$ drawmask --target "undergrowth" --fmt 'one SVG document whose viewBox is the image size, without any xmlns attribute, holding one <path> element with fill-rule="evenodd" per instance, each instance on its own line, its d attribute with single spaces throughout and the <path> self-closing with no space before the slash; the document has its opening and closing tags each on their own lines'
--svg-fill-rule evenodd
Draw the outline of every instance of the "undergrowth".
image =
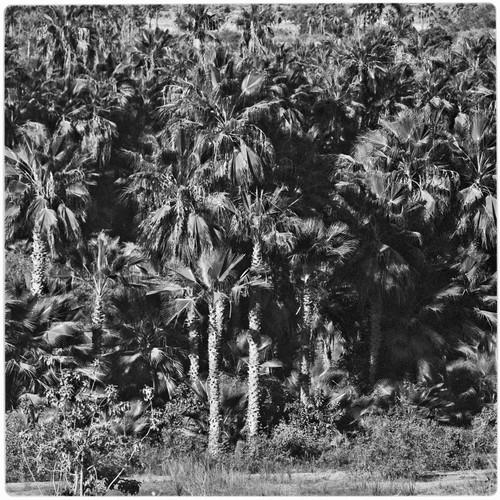
<svg viewBox="0 0 500 500">
<path fill-rule="evenodd" d="M 236 488 L 241 474 L 258 474 L 264 478 L 273 476 L 286 477 L 295 472 L 353 471 L 391 481 L 403 480 L 414 481 L 425 477 L 429 472 L 489 469 L 496 469 L 496 409 L 488 406 L 473 419 L 470 426 L 462 428 L 442 425 L 434 420 L 422 417 L 413 406 L 404 400 L 400 400 L 388 412 L 375 408 L 362 417 L 353 431 L 346 435 L 337 430 L 335 421 L 343 416 L 342 410 L 313 407 L 306 409 L 294 404 L 286 407 L 285 418 L 250 449 L 242 440 L 232 447 L 227 443 L 225 454 L 217 460 L 206 457 L 206 437 L 204 433 L 186 432 L 179 419 L 176 425 L 166 414 L 169 426 L 162 425 L 162 415 L 153 410 L 150 419 L 157 427 L 157 433 L 149 432 L 142 436 L 122 433 L 115 423 L 124 417 L 119 414 L 112 421 L 80 425 L 69 417 L 54 419 L 42 414 L 37 422 L 29 422 L 21 411 L 9 412 L 6 421 L 6 482 L 35 481 L 56 481 L 65 474 L 82 466 L 92 469 L 92 492 L 96 495 L 109 489 L 109 483 L 115 476 L 159 475 L 171 478 L 174 490 L 168 494 L 218 495 Z M 287 494 L 284 486 L 276 489 L 275 494 Z M 318 490 L 317 494 L 329 494 Z"/>
</svg>

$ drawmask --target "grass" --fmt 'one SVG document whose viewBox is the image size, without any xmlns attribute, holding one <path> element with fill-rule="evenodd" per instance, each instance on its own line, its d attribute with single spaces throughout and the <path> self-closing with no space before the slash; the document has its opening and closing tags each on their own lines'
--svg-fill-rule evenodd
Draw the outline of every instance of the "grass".
<svg viewBox="0 0 500 500">
<path fill-rule="evenodd" d="M 350 496 L 369 495 L 373 496 L 456 495 L 492 495 L 496 490 L 496 473 L 487 474 L 483 472 L 472 473 L 468 471 L 435 477 L 431 480 L 421 481 L 406 478 L 385 480 L 377 474 L 353 474 L 349 471 L 341 472 L 324 471 L 320 472 L 292 472 L 290 467 L 276 473 L 262 472 L 255 474 L 244 473 L 227 464 L 210 464 L 205 460 L 192 457 L 166 461 L 165 468 L 170 473 L 164 478 L 152 478 L 144 477 L 140 495 L 236 496 Z"/>
<path fill-rule="evenodd" d="M 212 463 L 200 457 L 189 456 L 182 458 L 164 460 L 165 475 L 154 476 L 147 474 L 138 478 L 142 483 L 140 496 L 359 496 L 364 495 L 379 496 L 452 495 L 493 495 L 496 491 L 496 471 L 462 471 L 435 476 L 425 481 L 417 481 L 405 478 L 385 480 L 376 473 L 362 473 L 352 474 L 352 471 L 292 472 L 289 467 L 280 472 L 270 473 L 265 471 L 255 474 L 244 473 L 227 464 Z M 39 486 L 32 483 L 15 484 L 15 490 L 8 492 L 13 495 L 48 495 L 52 492 L 47 491 L 48 483 L 42 484 L 43 494 Z M 112 491 L 108 494 L 119 495 L 119 492 Z"/>
</svg>

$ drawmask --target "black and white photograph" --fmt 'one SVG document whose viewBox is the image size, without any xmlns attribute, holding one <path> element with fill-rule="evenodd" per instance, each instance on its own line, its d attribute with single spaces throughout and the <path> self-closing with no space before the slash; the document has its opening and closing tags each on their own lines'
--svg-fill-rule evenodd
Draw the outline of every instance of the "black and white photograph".
<svg viewBox="0 0 500 500">
<path fill-rule="evenodd" d="M 11 496 L 431 496 L 493 496 L 497 491 L 497 388 L 496 9 L 493 3 L 139 3 L 80 4 L 56 2 L 10 5 L 3 8 L 4 160 L 4 339 L 3 492 Z"/>
</svg>

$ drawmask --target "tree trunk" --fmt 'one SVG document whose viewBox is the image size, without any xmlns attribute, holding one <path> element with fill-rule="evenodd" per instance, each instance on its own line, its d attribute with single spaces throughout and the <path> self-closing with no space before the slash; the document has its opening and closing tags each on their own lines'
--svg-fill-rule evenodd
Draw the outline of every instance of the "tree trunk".
<svg viewBox="0 0 500 500">
<path fill-rule="evenodd" d="M 221 405 L 220 382 L 220 347 L 222 331 L 224 308 L 222 297 L 216 295 L 209 306 L 208 358 L 209 364 L 208 389 L 209 387 L 209 428 L 208 451 L 211 456 L 218 456 L 221 452 Z"/>
<path fill-rule="evenodd" d="M 256 271 L 257 271 L 263 267 L 263 263 L 262 248 L 260 241 L 259 242 L 256 238 L 253 243 L 252 257 L 251 262 L 251 268 Z"/>
<path fill-rule="evenodd" d="M 103 298 L 100 293 L 96 293 L 94 304 L 94 307 L 91 318 L 92 326 L 99 328 L 101 328 L 104 322 L 105 318 L 103 303 Z"/>
<path fill-rule="evenodd" d="M 101 329 L 105 319 L 103 300 L 102 294 L 96 293 L 94 304 L 94 308 L 91 317 L 91 321 L 93 329 L 92 334 L 92 344 L 94 353 L 101 353 L 101 338 L 102 334 Z"/>
<path fill-rule="evenodd" d="M 332 356 L 331 341 L 324 337 L 320 337 L 322 338 L 317 338 L 315 344 L 316 358 L 321 360 L 323 371 L 329 370 L 332 366 Z"/>
<path fill-rule="evenodd" d="M 248 374 L 248 404 L 247 415 L 248 437 L 251 443 L 258 434 L 260 419 L 260 397 L 259 366 L 260 364 L 258 347 L 261 330 L 262 316 L 262 307 L 257 297 L 253 296 L 252 305 L 249 312 L 249 331 L 247 337 L 249 349 Z M 255 240 L 253 244 L 251 267 L 255 272 L 263 267 L 262 248 L 259 240 Z"/>
<path fill-rule="evenodd" d="M 311 295 L 311 291 L 307 283 L 309 277 L 304 277 L 304 283 L 303 298 L 302 302 L 303 314 L 301 341 L 300 383 L 300 402 L 304 405 L 309 405 L 310 380 L 310 350 L 311 328 L 311 308 L 312 302 Z"/>
<path fill-rule="evenodd" d="M 31 283 L 31 292 L 36 297 L 40 297 L 44 294 L 47 282 L 47 255 L 46 246 L 41 234 L 36 228 L 33 232 L 33 246 L 32 255 L 33 269 Z"/>
<path fill-rule="evenodd" d="M 261 304 L 256 302 L 249 312 L 249 327 L 248 340 L 249 350 L 248 373 L 248 403 L 247 418 L 248 434 L 249 440 L 253 440 L 254 437 L 258 435 L 260 419 L 260 400 L 259 366 L 260 364 L 258 347 L 261 328 L 262 314 Z"/>
<path fill-rule="evenodd" d="M 370 384 L 374 384 L 377 380 L 379 361 L 380 350 L 382 341 L 381 323 L 382 305 L 382 298 L 380 292 L 374 292 L 370 299 L 370 325 L 371 329 L 370 344 L 370 354 L 369 377 Z"/>
<path fill-rule="evenodd" d="M 189 378 L 191 383 L 193 384 L 199 380 L 199 365 L 200 361 L 199 352 L 199 337 L 197 329 L 196 331 L 195 318 L 195 312 L 193 308 L 188 311 L 185 323 L 188 331 L 189 343 L 189 359 L 190 363 L 189 370 Z"/>
</svg>

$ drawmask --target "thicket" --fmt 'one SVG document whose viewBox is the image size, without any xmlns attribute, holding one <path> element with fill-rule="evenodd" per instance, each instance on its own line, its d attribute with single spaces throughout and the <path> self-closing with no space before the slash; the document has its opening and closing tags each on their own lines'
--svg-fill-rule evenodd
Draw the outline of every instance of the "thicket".
<svg viewBox="0 0 500 500">
<path fill-rule="evenodd" d="M 8 7 L 5 20 L 5 245 L 6 323 L 5 360 L 8 480 L 59 478 L 73 493 L 98 493 L 113 487 L 136 493 L 138 485 L 126 476 L 140 471 L 155 453 L 173 458 L 208 451 L 209 461 L 238 457 L 238 468 L 256 470 L 263 464 L 326 464 L 378 471 L 385 476 L 419 475 L 429 468 L 486 467 L 492 450 L 493 423 L 496 400 L 496 174 L 495 48 L 491 5 L 312 5 L 47 7 Z"/>
</svg>

